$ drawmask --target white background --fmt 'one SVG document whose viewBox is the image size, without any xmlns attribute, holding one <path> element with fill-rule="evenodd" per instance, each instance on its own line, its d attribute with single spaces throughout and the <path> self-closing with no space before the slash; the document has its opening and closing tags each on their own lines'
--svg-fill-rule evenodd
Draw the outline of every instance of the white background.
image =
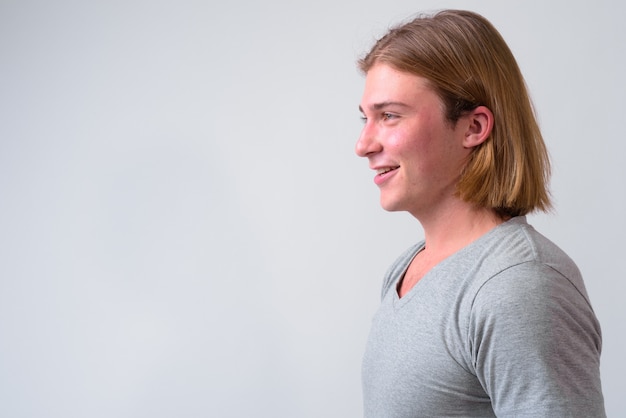
<svg viewBox="0 0 626 418">
<path fill-rule="evenodd" d="M 626 112 L 625 3 L 614 1 L 356 1 L 77 1 L 0 0 L 0 417 L 357 417 L 361 415 L 360 362 L 371 318 L 377 306 L 382 274 L 400 252 L 422 237 L 418 223 L 405 214 L 389 214 L 380 209 L 371 171 L 352 151 L 360 129 L 358 106 L 363 82 L 354 62 L 387 27 L 417 12 L 443 8 L 468 8 L 482 13 L 498 27 L 516 55 L 526 77 L 554 163 L 552 187 L 556 213 L 530 217 L 530 222 L 578 261 L 604 332 L 602 371 L 607 413 L 614 418 L 626 414 L 623 379 L 626 374 L 624 323 L 626 313 L 624 116 Z"/>
</svg>

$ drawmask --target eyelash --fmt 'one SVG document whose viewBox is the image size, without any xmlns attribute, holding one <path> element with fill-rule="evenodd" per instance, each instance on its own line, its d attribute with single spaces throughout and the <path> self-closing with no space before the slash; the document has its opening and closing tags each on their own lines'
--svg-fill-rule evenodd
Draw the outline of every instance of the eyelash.
<svg viewBox="0 0 626 418">
<path fill-rule="evenodd" d="M 395 114 L 387 112 L 383 112 L 380 116 L 383 121 L 387 121 L 393 119 L 397 117 Z M 361 118 L 360 118 L 363 123 L 366 123 L 368 120 L 369 119 L 365 116 L 361 116 Z"/>
</svg>

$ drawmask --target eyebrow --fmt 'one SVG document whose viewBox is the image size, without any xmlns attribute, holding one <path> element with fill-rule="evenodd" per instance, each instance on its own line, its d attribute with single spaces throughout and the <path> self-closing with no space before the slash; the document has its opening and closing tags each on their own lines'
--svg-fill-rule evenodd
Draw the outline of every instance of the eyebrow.
<svg viewBox="0 0 626 418">
<path fill-rule="evenodd" d="M 405 108 L 411 107 L 410 106 L 401 102 L 387 101 L 385 102 L 375 103 L 369 107 L 371 108 L 369 109 L 376 110 L 380 110 L 389 107 L 395 106 Z M 360 104 L 359 107 L 359 111 L 364 114 L 364 110 Z"/>
</svg>

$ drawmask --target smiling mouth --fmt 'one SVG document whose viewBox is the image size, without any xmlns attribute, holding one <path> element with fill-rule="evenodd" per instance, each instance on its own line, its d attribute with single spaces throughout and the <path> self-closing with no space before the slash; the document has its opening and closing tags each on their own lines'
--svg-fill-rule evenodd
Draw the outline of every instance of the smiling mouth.
<svg viewBox="0 0 626 418">
<path fill-rule="evenodd" d="M 395 170 L 399 168 L 399 166 L 395 166 L 397 167 L 387 167 L 376 170 L 378 176 L 383 175 L 391 171 Z"/>
</svg>

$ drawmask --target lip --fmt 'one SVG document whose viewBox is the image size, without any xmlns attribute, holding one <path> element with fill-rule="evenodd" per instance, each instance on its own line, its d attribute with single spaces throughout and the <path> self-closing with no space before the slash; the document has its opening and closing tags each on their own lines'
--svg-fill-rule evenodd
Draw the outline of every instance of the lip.
<svg viewBox="0 0 626 418">
<path fill-rule="evenodd" d="M 395 175 L 399 167 L 400 166 L 396 166 L 394 167 L 382 167 L 376 168 L 374 169 L 378 172 L 377 173 L 374 178 L 374 180 L 375 184 L 380 186 L 381 185 L 385 182 L 391 177 Z M 384 170 L 386 171 L 381 172 L 379 171 Z"/>
</svg>

